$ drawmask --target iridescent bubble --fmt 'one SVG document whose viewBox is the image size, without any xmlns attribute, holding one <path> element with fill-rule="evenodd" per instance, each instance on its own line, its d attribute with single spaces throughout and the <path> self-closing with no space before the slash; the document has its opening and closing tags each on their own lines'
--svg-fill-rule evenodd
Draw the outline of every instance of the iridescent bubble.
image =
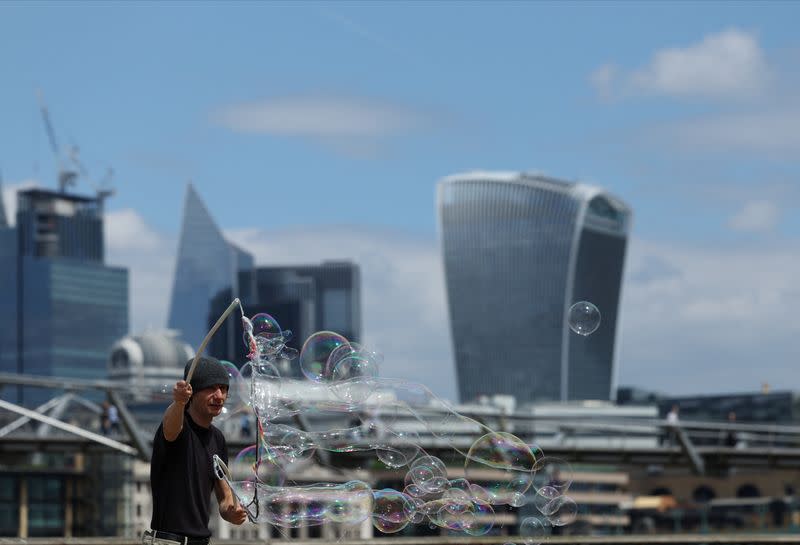
<svg viewBox="0 0 800 545">
<path fill-rule="evenodd" d="M 233 479 L 243 481 L 256 479 L 256 468 L 258 460 L 258 446 L 254 444 L 240 451 L 229 465 L 230 472 Z"/>
<path fill-rule="evenodd" d="M 542 515 L 549 516 L 555 511 L 556 506 L 553 502 L 554 499 L 561 497 L 561 493 L 555 488 L 551 486 L 542 486 L 537 490 L 533 500 L 533 504 Z"/>
<path fill-rule="evenodd" d="M 447 470 L 445 465 L 439 458 L 432 456 L 423 456 L 413 461 L 409 471 L 412 480 L 420 489 L 426 493 L 441 493 L 449 487 L 449 482 L 447 478 Z"/>
<path fill-rule="evenodd" d="M 492 506 L 486 502 L 475 500 L 472 505 L 472 510 L 473 516 L 464 526 L 464 531 L 471 536 L 479 536 L 487 534 L 491 530 L 494 525 L 495 512 Z"/>
<path fill-rule="evenodd" d="M 518 508 L 523 506 L 527 503 L 527 499 L 524 493 L 516 493 L 511 496 L 508 504 L 513 507 L 517 507 Z"/>
<path fill-rule="evenodd" d="M 355 352 L 340 359 L 335 366 L 330 380 L 332 381 L 331 390 L 337 397 L 349 403 L 362 403 L 369 397 L 374 387 L 373 380 L 378 374 L 377 365 L 368 352 Z"/>
<path fill-rule="evenodd" d="M 407 526 L 413 517 L 416 511 L 416 505 L 409 497 L 402 493 L 392 489 L 385 489 L 373 492 L 374 500 L 372 518 L 374 527 L 383 533 L 395 533 L 400 531 Z"/>
<path fill-rule="evenodd" d="M 262 431 L 261 439 L 262 449 L 262 456 L 281 467 L 310 458 L 316 450 L 316 446 L 309 433 L 290 426 L 279 424 L 272 424 Z"/>
<path fill-rule="evenodd" d="M 266 313 L 258 313 L 251 318 L 254 337 L 262 337 L 268 339 L 279 337 L 282 333 L 280 326 L 275 318 Z"/>
<path fill-rule="evenodd" d="M 568 313 L 568 320 L 569 326 L 574 332 L 583 336 L 588 336 L 598 329 L 601 321 L 601 314 L 597 307 L 592 303 L 585 301 L 580 301 L 571 306 Z"/>
<path fill-rule="evenodd" d="M 573 523 L 577 517 L 578 508 L 576 502 L 567 496 L 560 496 L 551 502 L 552 506 L 548 508 L 551 512 L 547 517 L 548 521 L 554 526 L 563 526 Z"/>
<path fill-rule="evenodd" d="M 568 462 L 560 458 L 551 456 L 545 456 L 538 459 L 534 467 L 536 474 L 536 480 L 535 487 L 537 491 L 543 487 L 552 487 L 559 495 L 563 495 L 569 488 L 573 479 L 572 467 Z"/>
<path fill-rule="evenodd" d="M 336 348 L 348 343 L 347 339 L 337 333 L 329 331 L 321 331 L 315 333 L 308 337 L 301 350 L 299 358 L 301 370 L 308 379 L 318 383 L 329 379 L 325 375 L 326 365 L 329 357 Z"/>
<path fill-rule="evenodd" d="M 328 506 L 328 518 L 333 522 L 348 524 L 358 524 L 370 516 L 373 508 L 373 495 L 372 491 L 366 483 L 359 481 L 350 481 L 344 484 L 344 493 L 337 495 L 330 502 Z"/>
<path fill-rule="evenodd" d="M 281 392 L 282 383 L 279 371 L 270 361 L 259 361 L 255 364 L 250 366 L 247 370 L 250 375 L 251 396 L 250 400 L 253 410 L 260 419 L 271 420 L 280 414 L 283 407 Z"/>
<path fill-rule="evenodd" d="M 410 497 L 410 499 L 414 505 L 415 511 L 411 519 L 411 523 L 418 524 L 424 521 L 426 515 L 423 511 L 424 504 L 424 500 L 418 497 Z"/>
<path fill-rule="evenodd" d="M 527 444 L 512 434 L 504 432 L 492 432 L 485 435 L 475 441 L 467 454 L 465 462 L 465 473 L 468 480 L 473 481 L 481 480 L 479 475 L 489 469 L 501 472 L 503 476 L 485 487 L 491 498 L 490 503 L 494 505 L 512 504 L 519 501 L 519 495 L 524 494 L 533 482 L 536 460 L 535 456 Z"/>
<path fill-rule="evenodd" d="M 520 524 L 519 533 L 522 538 L 525 545 L 539 545 L 550 534 L 550 526 L 547 520 L 536 517 L 526 517 Z"/>
</svg>

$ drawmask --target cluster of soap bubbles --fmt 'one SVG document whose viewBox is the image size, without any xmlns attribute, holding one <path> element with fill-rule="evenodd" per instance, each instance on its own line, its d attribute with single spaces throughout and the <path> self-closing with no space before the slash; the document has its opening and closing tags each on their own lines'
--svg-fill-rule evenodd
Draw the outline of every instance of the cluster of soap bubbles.
<svg viewBox="0 0 800 545">
<path fill-rule="evenodd" d="M 258 435 L 256 443 L 240 452 L 228 466 L 215 455 L 214 464 L 217 477 L 226 480 L 253 523 L 267 523 L 283 529 L 326 524 L 358 525 L 370 520 L 375 529 L 386 534 L 396 533 L 415 523 L 474 536 L 488 534 L 495 524 L 497 511 L 532 504 L 540 516 L 524 518 L 519 526 L 525 545 L 538 544 L 554 526 L 565 526 L 576 519 L 578 506 L 566 493 L 572 481 L 569 463 L 549 456 L 511 433 L 496 431 L 473 419 L 455 412 L 447 403 L 435 397 L 425 385 L 378 376 L 382 355 L 331 331 L 316 332 L 307 339 L 299 353 L 285 345 L 291 333 L 281 330 L 276 319 L 264 313 L 249 318 L 242 316 L 249 361 L 240 369 L 224 361 L 231 379 L 226 411 L 219 419 L 250 410 L 256 416 Z M 313 457 L 323 467 L 330 456 L 342 453 L 373 455 L 389 468 L 405 470 L 402 490 L 373 488 L 361 479 L 340 479 L 345 482 L 295 485 L 286 481 L 290 469 Z M 311 412 L 334 413 L 350 423 L 349 427 L 314 431 L 294 425 Z M 454 469 L 423 449 L 417 430 L 429 432 L 437 449 L 463 461 L 463 467 Z M 303 379 L 280 376 L 275 361 L 297 357 Z M 340 475 L 347 476 L 346 469 L 335 468 Z"/>
</svg>

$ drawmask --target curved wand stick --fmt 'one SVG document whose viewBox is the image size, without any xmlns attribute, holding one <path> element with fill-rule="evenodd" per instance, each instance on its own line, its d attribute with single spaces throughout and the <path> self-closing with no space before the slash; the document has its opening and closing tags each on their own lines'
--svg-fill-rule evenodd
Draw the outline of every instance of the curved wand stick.
<svg viewBox="0 0 800 545">
<path fill-rule="evenodd" d="M 213 336 L 224 321 L 237 306 L 241 307 L 239 299 L 235 298 L 219 318 L 207 334 L 196 353 L 186 377 L 185 381 L 190 382 L 199 359 Z"/>
</svg>

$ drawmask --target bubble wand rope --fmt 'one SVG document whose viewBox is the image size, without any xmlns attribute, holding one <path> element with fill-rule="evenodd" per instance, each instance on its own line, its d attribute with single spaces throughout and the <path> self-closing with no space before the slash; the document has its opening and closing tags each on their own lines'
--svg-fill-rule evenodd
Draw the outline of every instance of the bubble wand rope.
<svg viewBox="0 0 800 545">
<path fill-rule="evenodd" d="M 224 321 L 238 305 L 241 310 L 241 306 L 238 298 L 235 298 L 230 304 L 210 330 L 202 342 L 196 353 L 186 377 L 185 381 L 190 382 L 199 359 L 213 336 Z"/>
</svg>

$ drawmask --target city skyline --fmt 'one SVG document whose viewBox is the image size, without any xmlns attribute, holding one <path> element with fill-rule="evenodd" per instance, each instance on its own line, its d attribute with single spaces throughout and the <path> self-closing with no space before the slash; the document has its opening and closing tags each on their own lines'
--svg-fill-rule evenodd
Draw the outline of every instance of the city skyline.
<svg viewBox="0 0 800 545">
<path fill-rule="evenodd" d="M 6 212 L 13 221 L 11 192 L 25 186 L 56 187 L 56 165 L 34 91 L 41 88 L 65 162 L 73 144 L 96 184 L 111 165 L 117 194 L 106 202 L 108 263 L 130 268 L 132 333 L 166 324 L 184 187 L 190 179 L 208 203 L 225 237 L 253 255 L 260 266 L 352 259 L 362 268 L 365 338 L 385 355 L 384 374 L 423 382 L 453 400 L 455 389 L 435 220 L 434 187 L 443 176 L 475 169 L 529 171 L 602 186 L 627 201 L 636 212 L 623 291 L 619 383 L 654 388 L 671 394 L 758 390 L 763 383 L 800 390 L 793 368 L 800 345 L 794 309 L 800 296 L 795 279 L 800 273 L 800 198 L 797 130 L 798 40 L 794 27 L 800 8 L 795 3 L 732 3 L 458 4 L 347 3 L 259 4 L 226 7 L 125 4 L 110 5 L 5 2 L 0 9 L 0 63 L 9 79 L 0 91 L 5 130 L 0 131 L 0 159 Z M 76 190 L 89 194 L 93 188 L 82 180 Z"/>
</svg>

